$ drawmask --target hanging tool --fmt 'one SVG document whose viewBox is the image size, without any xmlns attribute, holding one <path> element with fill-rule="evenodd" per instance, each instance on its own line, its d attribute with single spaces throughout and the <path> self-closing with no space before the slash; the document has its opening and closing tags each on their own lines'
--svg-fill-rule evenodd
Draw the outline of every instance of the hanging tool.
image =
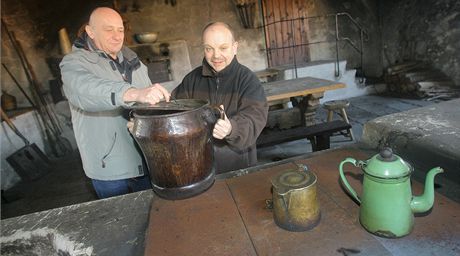
<svg viewBox="0 0 460 256">
<path fill-rule="evenodd" d="M 62 129 L 56 114 L 49 104 L 41 91 L 41 86 L 36 78 L 34 73 L 19 42 L 12 31 L 9 31 L 3 19 L 0 20 L 5 30 L 11 43 L 17 54 L 24 69 L 26 76 L 37 99 L 37 110 L 41 118 L 44 125 L 44 129 L 51 146 L 54 156 L 61 156 L 73 150 L 69 141 L 61 136 Z"/>
<path fill-rule="evenodd" d="M 16 127 L 3 110 L 0 108 L 2 118 L 7 124 L 24 142 L 25 146 L 21 148 L 6 158 L 7 162 L 11 165 L 20 177 L 25 181 L 29 181 L 38 179 L 50 171 L 50 161 L 46 156 L 35 143 L 30 144 L 30 143 L 24 136 Z"/>
<path fill-rule="evenodd" d="M 1 103 L 1 107 L 6 110 L 13 110 L 17 109 L 17 102 L 16 97 L 15 97 L 7 92 L 7 91 L 2 89 L 1 92 L 2 92 L 1 95 L 0 99 Z"/>
<path fill-rule="evenodd" d="M 9 70 L 3 62 L 2 65 L 14 82 L 23 94 L 34 109 L 37 109 L 37 107 L 32 100 L 25 91 L 22 87 L 17 80 Z"/>
</svg>

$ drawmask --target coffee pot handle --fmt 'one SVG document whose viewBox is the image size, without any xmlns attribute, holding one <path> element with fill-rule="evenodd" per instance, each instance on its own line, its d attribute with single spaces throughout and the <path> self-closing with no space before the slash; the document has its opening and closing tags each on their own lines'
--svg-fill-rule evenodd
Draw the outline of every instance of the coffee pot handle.
<svg viewBox="0 0 460 256">
<path fill-rule="evenodd" d="M 350 163 L 357 167 L 359 167 L 358 164 L 357 160 L 356 160 L 352 158 L 347 158 L 341 162 L 339 168 L 340 173 L 340 177 L 346 189 L 356 201 L 360 204 L 361 204 L 361 202 L 357 194 L 350 184 L 348 182 L 344 174 L 343 169 L 343 165 L 346 163 Z"/>
</svg>

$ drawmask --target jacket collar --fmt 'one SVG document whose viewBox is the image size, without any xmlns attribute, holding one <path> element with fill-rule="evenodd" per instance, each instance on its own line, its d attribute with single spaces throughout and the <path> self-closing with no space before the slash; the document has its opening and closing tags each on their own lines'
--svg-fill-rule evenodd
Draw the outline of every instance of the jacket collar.
<svg viewBox="0 0 460 256">
<path fill-rule="evenodd" d="M 216 72 L 209 64 L 206 60 L 207 59 L 203 59 L 202 63 L 203 68 L 202 69 L 202 75 L 204 76 L 208 76 L 215 77 L 220 76 L 218 77 L 226 76 L 229 74 L 233 73 L 238 63 L 236 56 L 235 56 L 232 61 L 229 65 L 219 72 Z"/>
<path fill-rule="evenodd" d="M 102 57 L 106 58 L 111 59 L 111 57 L 103 51 L 98 49 L 97 48 L 93 40 L 88 36 L 86 32 L 83 32 L 74 42 L 74 47 L 92 52 L 95 52 Z M 132 50 L 125 46 L 123 46 L 120 52 L 117 54 L 118 62 L 122 63 L 125 59 L 129 62 L 134 63 L 138 62 L 138 58 L 135 52 L 132 51 Z"/>
</svg>

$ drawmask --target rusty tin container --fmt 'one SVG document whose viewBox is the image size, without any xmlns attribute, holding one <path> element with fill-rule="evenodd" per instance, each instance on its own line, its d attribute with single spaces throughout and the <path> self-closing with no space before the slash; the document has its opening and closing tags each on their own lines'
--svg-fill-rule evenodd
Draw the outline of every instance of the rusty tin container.
<svg viewBox="0 0 460 256">
<path fill-rule="evenodd" d="M 151 106 L 145 106 L 139 105 L 133 108 L 134 125 L 133 134 L 144 155 L 150 172 L 150 177 L 153 189 L 159 196 L 171 200 L 188 198 L 199 194 L 211 187 L 214 182 L 215 176 L 214 158 L 211 131 L 217 119 L 212 107 L 205 101 L 189 99 L 190 100 L 175 100 L 171 102 L 165 102 Z"/>
<path fill-rule="evenodd" d="M 315 174 L 307 169 L 306 165 L 299 165 L 297 169 L 284 171 L 272 179 L 273 199 L 272 198 L 274 219 L 276 224 L 282 228 L 291 231 L 306 231 L 314 228 L 320 222 L 320 211 L 319 202 L 317 198 L 317 190 L 316 188 L 317 178 Z"/>
</svg>

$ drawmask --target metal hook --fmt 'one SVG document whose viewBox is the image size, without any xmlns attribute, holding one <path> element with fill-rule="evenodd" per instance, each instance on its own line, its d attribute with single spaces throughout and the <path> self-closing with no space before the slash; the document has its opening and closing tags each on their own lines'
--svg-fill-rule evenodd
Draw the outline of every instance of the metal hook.
<svg viewBox="0 0 460 256">
<path fill-rule="evenodd" d="M 308 172 L 309 170 L 307 166 L 308 165 L 302 164 L 295 163 L 297 164 L 295 165 L 297 165 L 300 170 L 301 168 L 304 172 Z"/>
</svg>

